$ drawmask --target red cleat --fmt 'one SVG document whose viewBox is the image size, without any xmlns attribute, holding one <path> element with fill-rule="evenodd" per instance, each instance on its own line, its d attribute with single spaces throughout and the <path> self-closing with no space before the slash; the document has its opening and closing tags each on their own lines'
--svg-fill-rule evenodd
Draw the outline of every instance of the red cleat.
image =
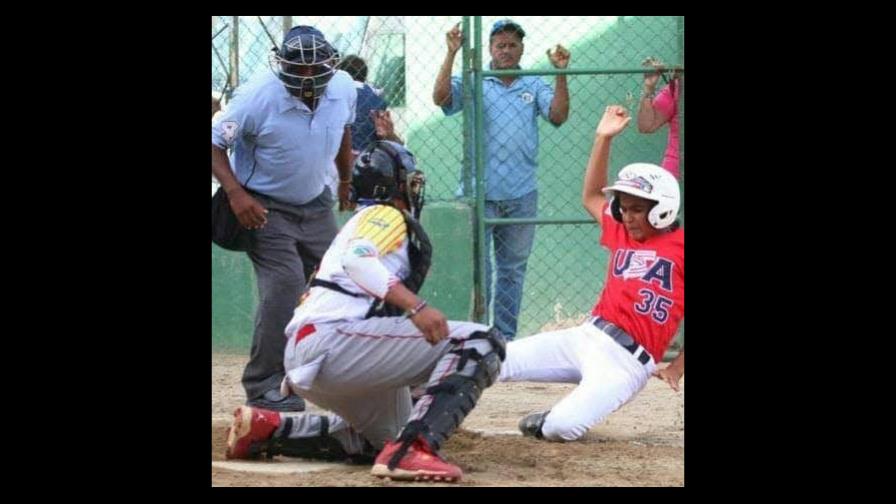
<svg viewBox="0 0 896 504">
<path fill-rule="evenodd" d="M 268 440 L 280 424 L 280 414 L 274 411 L 246 406 L 240 406 L 234 412 L 234 419 L 228 432 L 226 456 L 227 459 L 240 459 L 253 458 L 258 455 L 260 451 L 257 447 L 257 443 Z"/>
<path fill-rule="evenodd" d="M 370 474 L 382 478 L 391 478 L 396 480 L 433 481 L 458 482 L 462 477 L 462 470 L 457 466 L 446 462 L 433 452 L 428 445 L 422 438 L 418 438 L 411 445 L 404 456 L 393 470 L 388 470 L 388 462 L 400 447 L 402 442 L 388 442 L 376 458 Z"/>
</svg>

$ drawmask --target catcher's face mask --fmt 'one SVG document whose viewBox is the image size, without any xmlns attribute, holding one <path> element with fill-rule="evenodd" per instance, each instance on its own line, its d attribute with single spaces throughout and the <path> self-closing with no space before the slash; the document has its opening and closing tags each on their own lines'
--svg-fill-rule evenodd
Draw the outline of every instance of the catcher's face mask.
<svg viewBox="0 0 896 504">
<path fill-rule="evenodd" d="M 412 214 L 416 220 L 419 220 L 425 201 L 425 175 L 421 170 L 416 170 L 407 175 L 407 198 Z"/>
</svg>

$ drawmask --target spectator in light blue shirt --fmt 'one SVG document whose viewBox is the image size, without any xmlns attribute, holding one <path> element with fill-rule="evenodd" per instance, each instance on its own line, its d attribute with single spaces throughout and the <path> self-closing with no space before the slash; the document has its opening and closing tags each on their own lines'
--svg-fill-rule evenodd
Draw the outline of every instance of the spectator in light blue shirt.
<svg viewBox="0 0 896 504">
<path fill-rule="evenodd" d="M 538 76 L 484 77 L 483 82 L 483 110 L 485 134 L 485 216 L 489 218 L 535 218 L 537 209 L 537 158 L 539 141 L 537 115 L 548 120 L 555 126 L 563 124 L 568 117 L 569 97 L 565 75 L 556 75 L 556 92 Z M 533 245 L 535 225 L 487 225 L 486 230 L 486 300 L 488 308 L 494 304 L 494 324 L 510 341 L 515 337 L 527 263 Z M 461 46 L 462 35 L 458 24 L 446 34 L 448 50 L 435 84 L 433 98 L 447 116 L 462 110 L 462 81 L 459 76 L 449 77 L 456 53 Z M 521 25 L 509 20 L 501 20 L 494 24 L 490 33 L 491 70 L 518 69 L 524 47 L 523 40 L 525 33 Z M 570 59 L 570 52 L 558 44 L 553 52 L 549 50 L 547 55 L 555 68 L 566 68 Z M 492 290 L 492 274 L 491 251 L 494 238 L 496 285 Z M 496 299 L 490 299 L 493 291 Z"/>
</svg>

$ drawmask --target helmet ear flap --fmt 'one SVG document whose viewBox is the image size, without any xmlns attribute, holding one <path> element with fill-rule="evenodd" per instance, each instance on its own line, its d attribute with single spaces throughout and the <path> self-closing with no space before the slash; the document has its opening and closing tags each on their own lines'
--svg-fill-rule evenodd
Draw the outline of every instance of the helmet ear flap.
<svg viewBox="0 0 896 504">
<path fill-rule="evenodd" d="M 662 211 L 658 204 L 654 204 L 650 211 L 648 215 L 648 220 L 651 225 L 656 229 L 661 229 L 669 226 L 667 225 L 663 226 L 664 221 L 666 221 L 668 216 L 671 211 L 667 209 Z"/>
<path fill-rule="evenodd" d="M 622 216 L 620 208 L 619 198 L 614 194 L 610 201 L 610 207 L 611 213 L 614 219 L 619 222 L 622 222 Z"/>
</svg>

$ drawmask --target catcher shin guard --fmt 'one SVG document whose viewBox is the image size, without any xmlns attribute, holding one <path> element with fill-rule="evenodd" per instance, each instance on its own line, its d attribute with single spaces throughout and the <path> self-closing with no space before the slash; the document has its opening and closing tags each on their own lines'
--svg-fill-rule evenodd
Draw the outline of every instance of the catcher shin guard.
<svg viewBox="0 0 896 504">
<path fill-rule="evenodd" d="M 497 329 L 491 326 L 487 332 L 478 331 L 473 333 L 469 336 L 468 340 L 483 339 L 487 340 L 503 362 L 506 357 L 506 340 L 503 334 Z"/>
<path fill-rule="evenodd" d="M 499 331 L 491 329 L 487 332 L 475 332 L 465 341 L 459 342 L 461 347 L 465 343 L 472 343 L 485 350 L 484 356 L 475 346 L 468 348 L 459 348 L 450 352 L 460 356 L 455 372 L 449 375 L 442 381 L 426 390 L 426 394 L 433 398 L 428 408 L 421 418 L 408 423 L 397 438 L 401 445 L 388 462 L 388 470 L 394 470 L 414 442 L 421 437 L 433 451 L 437 451 L 474 407 L 484 389 L 493 384 L 499 375 L 501 363 L 505 354 L 505 345 L 503 337 Z M 470 342 L 478 339 L 486 342 Z"/>
<path fill-rule="evenodd" d="M 300 416 L 284 416 L 280 426 L 266 443 L 258 448 L 269 458 L 278 455 L 333 461 L 343 461 L 348 460 L 354 463 L 365 464 L 372 463 L 375 453 L 372 445 L 348 427 L 339 431 L 343 435 L 335 436 L 330 431 L 330 419 L 324 415 L 305 414 Z"/>
</svg>

